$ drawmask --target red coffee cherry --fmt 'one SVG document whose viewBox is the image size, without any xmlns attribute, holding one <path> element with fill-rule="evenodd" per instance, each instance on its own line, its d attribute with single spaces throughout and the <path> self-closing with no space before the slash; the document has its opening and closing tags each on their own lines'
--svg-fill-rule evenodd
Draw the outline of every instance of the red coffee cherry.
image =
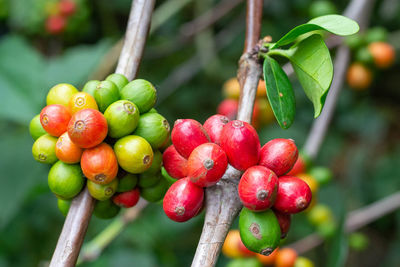
<svg viewBox="0 0 400 267">
<path fill-rule="evenodd" d="M 281 232 L 281 239 L 285 238 L 290 228 L 291 222 L 291 214 L 282 213 L 276 210 L 274 210 L 274 212 L 278 220 L 280 226 Z"/>
<path fill-rule="evenodd" d="M 84 175 L 89 179 L 96 183 L 101 184 L 107 184 L 113 181 L 116 177 L 118 170 L 118 164 L 116 156 L 111 146 L 105 143 L 98 144 L 99 145 L 89 149 L 85 149 L 82 154 L 81 161 L 81 168 Z"/>
<path fill-rule="evenodd" d="M 183 157 L 187 159 L 190 155 L 194 148 L 204 143 L 210 142 L 209 136 L 200 123 L 194 120 L 190 119 L 180 119 L 175 122 L 173 129 L 171 133 L 171 139 L 176 149 Z"/>
<path fill-rule="evenodd" d="M 140 196 L 140 192 L 138 188 L 132 190 L 121 193 L 116 194 L 112 199 L 115 204 L 121 207 L 128 208 L 135 206 L 139 200 Z"/>
<path fill-rule="evenodd" d="M 178 153 L 175 148 L 173 144 L 164 151 L 163 156 L 163 165 L 168 174 L 172 177 L 178 179 L 183 178 L 187 176 L 187 160 Z"/>
<path fill-rule="evenodd" d="M 300 173 L 305 173 L 307 169 L 307 164 L 304 158 L 299 154 L 297 159 L 295 163 L 291 169 L 286 175 L 290 175 L 294 176 Z"/>
<path fill-rule="evenodd" d="M 61 14 L 65 16 L 69 16 L 73 15 L 76 11 L 77 7 L 75 2 L 71 0 L 61 0 L 58 4 L 59 9 Z"/>
<path fill-rule="evenodd" d="M 221 135 L 221 147 L 226 153 L 228 157 L 229 163 L 235 168 L 241 171 L 245 171 L 249 167 L 256 165 L 259 159 L 260 148 L 260 144 L 258 135 L 255 129 L 249 124 L 245 122 L 239 120 L 235 120 L 228 123 L 223 129 Z"/>
<path fill-rule="evenodd" d="M 52 15 L 46 19 L 45 26 L 46 29 L 48 33 L 53 34 L 59 34 L 63 32 L 65 30 L 67 22 L 65 17 L 58 15 Z"/>
<path fill-rule="evenodd" d="M 193 183 L 198 186 L 203 187 L 208 187 L 213 185 L 217 183 L 221 178 L 225 172 L 228 164 L 228 160 L 226 154 L 221 147 L 215 144 L 211 143 L 206 143 L 199 146 L 193 150 L 188 159 L 188 176 Z"/>
<path fill-rule="evenodd" d="M 307 208 L 311 201 L 312 197 L 312 193 L 309 187 L 306 182 L 301 179 L 294 176 L 283 176 L 279 178 L 279 182 L 277 198 L 273 207 L 276 210 L 283 213 L 288 213 L 292 214 L 300 212 Z"/>
<path fill-rule="evenodd" d="M 168 190 L 164 197 L 163 203 L 163 207 L 164 211 L 169 218 L 174 221 L 179 222 L 184 222 L 188 220 L 197 215 L 202 206 L 204 197 L 204 192 L 203 188 L 197 186 L 190 181 L 189 178 L 184 178 L 175 182 Z"/>
<path fill-rule="evenodd" d="M 221 134 L 223 127 L 230 121 L 227 117 L 223 115 L 218 114 L 212 116 L 207 119 L 203 125 L 204 128 L 208 134 L 210 138 L 211 142 L 215 143 L 220 146 L 220 140 Z"/>
<path fill-rule="evenodd" d="M 237 115 L 238 109 L 238 101 L 234 99 L 226 99 L 222 101 L 217 108 L 217 112 L 218 114 L 226 116 L 229 120 L 235 120 Z"/>
<path fill-rule="evenodd" d="M 278 189 L 278 176 L 269 169 L 263 166 L 254 166 L 247 169 L 241 178 L 238 186 L 238 190 L 239 196 L 244 206 L 249 209 L 253 211 L 262 211 L 270 208 L 274 204 L 276 197 Z"/>
<path fill-rule="evenodd" d="M 292 139 L 284 139 L 279 138 L 271 140 L 267 143 L 261 148 L 259 165 L 265 166 L 273 171 L 278 177 L 286 173 L 292 168 L 296 161 L 298 157 L 298 150 L 295 143 Z"/>
<path fill-rule="evenodd" d="M 46 132 L 53 136 L 60 137 L 67 129 L 68 124 L 71 118 L 71 115 L 67 107 L 59 104 L 53 104 L 47 106 L 43 108 L 40 114 L 40 121 L 42 126 Z"/>
<path fill-rule="evenodd" d="M 92 109 L 84 109 L 79 111 L 74 114 L 69 122 L 68 127 L 68 133 L 71 140 L 77 145 L 83 148 L 88 148 L 93 147 L 101 143 L 107 135 L 108 129 L 107 122 L 105 118 L 102 113 L 96 110 Z"/>
</svg>

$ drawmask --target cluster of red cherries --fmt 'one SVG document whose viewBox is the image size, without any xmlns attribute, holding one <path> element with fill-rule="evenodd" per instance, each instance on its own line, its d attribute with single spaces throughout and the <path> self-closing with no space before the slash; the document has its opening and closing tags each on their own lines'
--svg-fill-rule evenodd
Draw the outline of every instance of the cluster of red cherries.
<svg viewBox="0 0 400 267">
<path fill-rule="evenodd" d="M 172 145 L 166 149 L 163 155 L 164 166 L 169 175 L 179 180 L 171 186 L 164 197 L 163 206 L 166 215 L 171 219 L 178 222 L 184 222 L 197 215 L 202 209 L 204 197 L 204 187 L 215 185 L 222 177 L 227 169 L 228 163 L 238 170 L 244 172 L 238 186 L 239 196 L 244 206 L 252 211 L 258 212 L 266 210 L 272 207 L 283 215 L 277 217 L 280 225 L 288 229 L 287 220 L 290 224 L 290 214 L 299 212 L 307 208 L 311 200 L 312 196 L 310 188 L 302 179 L 292 176 L 285 175 L 294 165 L 298 156 L 298 151 L 293 139 L 273 139 L 261 147 L 258 135 L 254 127 L 247 123 L 239 120 L 230 120 L 224 115 L 213 115 L 202 125 L 193 119 L 181 119 L 176 121 L 171 134 Z"/>
</svg>

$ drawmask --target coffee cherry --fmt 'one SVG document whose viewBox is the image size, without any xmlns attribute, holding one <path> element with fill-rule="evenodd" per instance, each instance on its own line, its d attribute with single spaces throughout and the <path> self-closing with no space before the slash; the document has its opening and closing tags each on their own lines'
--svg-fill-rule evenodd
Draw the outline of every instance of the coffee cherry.
<svg viewBox="0 0 400 267">
<path fill-rule="evenodd" d="M 133 189 L 134 189 L 137 184 L 138 180 L 138 178 L 136 175 L 129 173 L 127 173 L 121 169 L 119 169 L 119 173 L 117 175 L 119 182 L 118 181 L 118 186 L 116 192 L 120 192 L 118 193 L 129 191 Z"/>
<path fill-rule="evenodd" d="M 228 164 L 226 153 L 222 149 L 221 147 L 216 144 L 210 143 L 206 143 L 199 146 L 193 150 L 188 159 L 187 165 L 188 167 L 188 176 L 192 182 L 198 186 L 203 187 L 208 187 L 213 185 L 217 183 L 221 178 L 225 172 Z"/>
<path fill-rule="evenodd" d="M 46 104 L 49 105 L 56 104 L 60 104 L 68 108 L 70 99 L 74 94 L 78 93 L 78 91 L 73 85 L 65 83 L 61 83 L 52 87 L 49 91 L 46 98 Z"/>
<path fill-rule="evenodd" d="M 175 122 L 171 135 L 172 142 L 177 150 L 183 157 L 187 159 L 195 148 L 201 144 L 210 142 L 210 138 L 200 123 L 194 120 L 190 119 L 180 119 Z"/>
<path fill-rule="evenodd" d="M 168 190 L 164 197 L 163 203 L 163 207 L 164 211 L 169 218 L 174 221 L 179 222 L 184 222 L 190 219 L 196 215 L 202 207 L 204 196 L 204 192 L 203 188 L 197 186 L 190 181 L 189 178 L 185 178 L 179 180 L 172 185 Z"/>
<path fill-rule="evenodd" d="M 207 119 L 203 125 L 203 127 L 206 131 L 210 138 L 211 142 L 216 143 L 214 144 L 220 145 L 220 141 L 221 133 L 223 128 L 229 121 L 229 120 L 226 116 L 217 114 L 212 116 Z"/>
<path fill-rule="evenodd" d="M 327 184 L 333 179 L 333 175 L 332 171 L 328 168 L 324 167 L 312 167 L 314 168 L 310 169 L 309 173 L 315 180 L 318 184 L 323 185 Z"/>
<path fill-rule="evenodd" d="M 304 181 L 299 178 L 292 176 L 283 176 L 279 178 L 278 194 L 274 205 L 274 209 L 284 213 L 297 213 L 302 211 L 308 207 L 311 201 L 312 197 L 312 193 L 308 185 Z"/>
<path fill-rule="evenodd" d="M 101 184 L 109 184 L 116 177 L 118 170 L 118 166 L 117 159 L 111 146 L 105 143 L 102 143 L 97 146 L 89 149 L 85 149 L 82 155 L 81 162 L 81 167 L 83 172 L 86 177 L 96 183 Z"/>
<path fill-rule="evenodd" d="M 229 79 L 223 84 L 223 95 L 226 97 L 224 98 L 238 99 L 240 95 L 240 85 L 236 77 L 233 77 Z"/>
<path fill-rule="evenodd" d="M 84 185 L 84 179 L 81 169 L 78 164 L 68 164 L 58 161 L 51 168 L 48 174 L 48 184 L 51 191 L 59 198 L 66 199 L 70 199 L 76 196 L 82 189 Z"/>
<path fill-rule="evenodd" d="M 88 81 L 84 86 L 83 85 L 82 92 L 85 92 L 89 94 L 94 97 L 94 94 L 98 85 L 101 82 L 98 80 L 92 80 Z"/>
<path fill-rule="evenodd" d="M 238 101 L 234 99 L 225 99 L 218 105 L 217 109 L 217 113 L 221 115 L 225 116 L 230 120 L 235 120 L 237 115 L 238 109 Z"/>
<path fill-rule="evenodd" d="M 57 204 L 58 208 L 63 215 L 66 216 L 67 216 L 71 203 L 71 200 L 66 200 L 59 198 L 57 200 Z"/>
<path fill-rule="evenodd" d="M 295 262 L 294 267 L 313 267 L 315 266 L 313 262 L 309 259 L 304 257 L 297 257 L 296 261 Z"/>
<path fill-rule="evenodd" d="M 153 159 L 153 151 L 149 143 L 143 138 L 139 136 L 133 135 L 129 135 L 120 139 L 115 143 L 114 148 L 115 153 L 119 164 L 125 171 L 132 173 L 141 173 L 147 170 L 151 167 Z"/>
<path fill-rule="evenodd" d="M 367 88 L 371 85 L 373 75 L 370 69 L 369 69 L 365 66 L 363 64 L 359 63 L 355 62 L 357 63 L 352 63 L 349 67 L 347 71 L 347 77 L 346 75 L 348 85 L 352 88 L 358 90 L 363 90 Z"/>
<path fill-rule="evenodd" d="M 368 45 L 368 49 L 372 56 L 375 64 L 378 68 L 382 68 L 382 69 L 390 67 L 394 63 L 395 59 L 395 51 L 392 45 L 389 44 L 385 42 L 374 42 Z"/>
<path fill-rule="evenodd" d="M 149 169 L 148 169 L 143 173 L 151 173 L 153 174 L 160 173 L 163 162 L 162 153 L 158 150 L 154 150 L 153 153 L 153 160 L 151 165 Z"/>
<path fill-rule="evenodd" d="M 324 204 L 316 204 L 310 211 L 307 215 L 309 222 L 314 225 L 317 226 L 334 221 L 334 216 L 331 209 L 328 206 Z"/>
<path fill-rule="evenodd" d="M 96 201 L 95 208 L 94 206 L 93 214 L 97 217 L 103 219 L 110 219 L 116 216 L 119 212 L 121 208 L 119 206 L 115 205 L 113 201 L 110 199 L 108 199 L 104 201 Z"/>
<path fill-rule="evenodd" d="M 31 135 L 34 140 L 36 140 L 43 135 L 47 133 L 43 128 L 43 127 L 40 122 L 40 114 L 38 114 L 32 119 L 29 125 L 29 130 Z"/>
<path fill-rule="evenodd" d="M 307 163 L 306 156 L 303 155 L 305 154 L 299 153 L 298 157 L 295 163 L 289 172 L 287 172 L 287 175 L 290 175 L 295 176 L 300 173 L 306 173 L 307 169 L 307 165 L 310 165 Z"/>
<path fill-rule="evenodd" d="M 260 263 L 261 263 L 265 266 L 273 266 L 276 260 L 276 257 L 278 253 L 279 249 L 280 248 L 276 248 L 271 254 L 267 256 L 260 254 L 258 254 L 257 252 L 256 257 Z"/>
<path fill-rule="evenodd" d="M 252 251 L 264 255 L 269 255 L 276 249 L 279 244 L 281 235 L 278 221 L 274 213 L 270 209 L 265 211 L 259 212 L 254 212 L 244 207 L 240 213 L 239 223 L 239 227 L 241 239 L 247 248 Z"/>
<path fill-rule="evenodd" d="M 277 218 L 280 226 L 281 232 L 281 239 L 285 238 L 290 228 L 291 222 L 291 216 L 290 214 L 282 213 L 278 211 L 274 210 L 275 215 Z"/>
<path fill-rule="evenodd" d="M 42 163 L 53 164 L 57 161 L 56 153 L 55 150 L 57 139 L 58 138 L 48 135 L 50 134 L 45 134 L 38 138 L 34 143 L 32 147 L 32 153 L 35 160 Z"/>
<path fill-rule="evenodd" d="M 221 147 L 226 153 L 230 164 L 235 168 L 241 171 L 245 171 L 249 167 L 256 165 L 259 159 L 260 148 L 260 144 L 257 132 L 251 125 L 245 122 L 239 120 L 235 120 L 228 123 L 223 129 L 221 135 Z"/>
<path fill-rule="evenodd" d="M 112 199 L 115 204 L 121 207 L 128 208 L 135 206 L 139 200 L 140 196 L 140 192 L 138 188 L 125 192 L 116 194 Z"/>
<path fill-rule="evenodd" d="M 298 157 L 298 151 L 296 145 L 292 139 L 284 139 L 278 138 L 272 140 L 267 143 L 261 148 L 260 155 L 259 165 L 265 166 L 270 169 L 278 176 L 280 176 L 286 173 L 292 168 L 296 161 Z"/>
<path fill-rule="evenodd" d="M 93 96 L 85 92 L 81 92 L 74 94 L 71 98 L 69 102 L 69 106 L 71 114 L 75 114 L 77 111 L 88 108 L 98 110 L 98 107 L 96 102 Z"/>
<path fill-rule="evenodd" d="M 113 138 L 120 138 L 130 134 L 135 130 L 138 124 L 139 120 L 139 110 L 135 104 L 127 100 L 119 100 L 108 106 L 109 107 L 105 110 L 104 115 L 107 121 L 108 127 L 108 135 Z"/>
<path fill-rule="evenodd" d="M 275 266 L 278 267 L 293 267 L 297 258 L 297 253 L 294 249 L 290 248 L 283 248 L 279 250 L 276 257 Z"/>
<path fill-rule="evenodd" d="M 305 182 L 306 182 L 308 186 L 309 186 L 312 193 L 314 196 L 318 191 L 319 187 L 319 183 L 316 181 L 314 177 L 309 174 L 305 173 L 299 173 L 301 174 L 297 174 L 296 177 L 301 179 Z"/>
<path fill-rule="evenodd" d="M 167 120 L 163 116 L 158 113 L 148 113 L 140 115 L 137 127 L 134 134 L 142 137 L 148 141 L 153 149 L 158 149 L 162 146 L 166 139 L 168 139 L 170 130 L 170 126 Z"/>
<path fill-rule="evenodd" d="M 90 180 L 87 181 L 87 187 L 89 192 L 92 197 L 100 201 L 103 201 L 108 199 L 112 197 L 116 191 L 118 186 L 118 179 L 113 179 L 110 183 L 106 184 L 99 184 L 94 182 Z"/>
<path fill-rule="evenodd" d="M 246 170 L 242 176 L 239 183 L 238 188 L 239 196 L 244 206 L 249 209 L 253 211 L 260 211 L 268 209 L 274 204 L 276 198 L 278 187 L 278 177 L 269 169 L 265 167 L 261 166 L 253 166 Z"/>
<path fill-rule="evenodd" d="M 65 106 L 58 104 L 54 104 L 44 107 L 40 114 L 40 120 L 41 124 L 46 131 L 48 133 L 53 136 L 59 137 L 60 135 L 64 133 L 67 129 L 68 124 L 71 118 L 71 115 L 69 111 Z"/>
<path fill-rule="evenodd" d="M 241 251 L 239 249 L 239 245 L 238 247 L 239 242 L 241 242 L 239 230 L 230 230 L 227 235 L 225 239 L 224 243 L 222 247 L 222 252 L 226 257 L 233 258 L 239 258 L 243 256 Z"/>
<path fill-rule="evenodd" d="M 129 83 L 129 81 L 124 75 L 116 73 L 114 73 L 107 76 L 107 78 L 105 80 L 113 82 L 119 89 L 121 92 L 121 90 L 125 85 Z"/>
<path fill-rule="evenodd" d="M 153 186 L 159 182 L 162 177 L 160 172 L 156 173 L 150 173 L 144 172 L 139 175 L 138 186 L 142 188 L 145 188 Z"/>
<path fill-rule="evenodd" d="M 80 147 L 73 143 L 69 137 L 68 132 L 65 132 L 58 138 L 55 149 L 55 152 L 58 159 L 66 163 L 77 163 L 80 161 L 83 150 Z"/>
<path fill-rule="evenodd" d="M 163 156 L 163 164 L 165 169 L 169 175 L 176 179 L 178 179 L 183 178 L 187 176 L 187 160 L 178 153 L 175 148 L 173 144 L 164 151 Z"/>
<path fill-rule="evenodd" d="M 94 97 L 98 105 L 100 111 L 104 113 L 108 106 L 117 101 L 120 99 L 119 89 L 118 88 L 113 82 L 109 81 L 101 81 L 98 85 L 97 83 L 96 89 L 94 92 Z"/>
<path fill-rule="evenodd" d="M 150 187 L 142 188 L 140 189 L 142 198 L 150 202 L 156 202 L 162 200 L 169 187 L 169 182 L 168 184 L 167 180 L 162 177 L 158 180 L 156 184 Z"/>
<path fill-rule="evenodd" d="M 53 34 L 59 34 L 63 32 L 65 30 L 67 22 L 65 18 L 61 16 L 57 15 L 52 15 L 47 18 L 45 23 L 45 27 L 48 33 Z"/>
<path fill-rule="evenodd" d="M 151 108 L 155 105 L 157 97 L 157 92 L 155 88 L 149 81 L 142 79 L 135 79 L 124 86 L 120 91 L 121 99 L 129 100 L 135 104 L 138 108 L 141 114 L 148 112 Z"/>
<path fill-rule="evenodd" d="M 107 122 L 104 116 L 99 111 L 92 109 L 85 109 L 79 111 L 74 114 L 69 122 L 68 127 L 68 133 L 71 140 L 77 145 L 83 148 L 88 148 L 93 147 L 101 143 L 107 135 L 108 129 Z"/>
<path fill-rule="evenodd" d="M 77 7 L 75 2 L 71 0 L 62 0 L 58 3 L 58 7 L 61 14 L 65 16 L 69 16 L 73 15 L 76 11 Z"/>
</svg>

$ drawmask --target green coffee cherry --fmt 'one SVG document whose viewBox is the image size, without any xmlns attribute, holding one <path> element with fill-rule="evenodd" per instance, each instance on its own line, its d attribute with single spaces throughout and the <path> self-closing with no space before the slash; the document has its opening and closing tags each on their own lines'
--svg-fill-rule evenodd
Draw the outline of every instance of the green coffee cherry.
<svg viewBox="0 0 400 267">
<path fill-rule="evenodd" d="M 350 248 L 356 251 L 363 251 L 368 248 L 369 242 L 368 237 L 364 234 L 359 232 L 355 232 L 355 233 L 350 234 L 349 239 L 349 244 Z"/>
<path fill-rule="evenodd" d="M 167 120 L 161 115 L 157 113 L 147 113 L 140 116 L 138 125 L 134 133 L 134 134 L 142 137 L 149 142 L 153 149 L 157 149 L 161 147 L 169 135 L 170 130 L 170 126 Z"/>
<path fill-rule="evenodd" d="M 119 212 L 121 208 L 119 206 L 115 205 L 111 199 L 107 199 L 109 200 L 101 201 L 96 201 L 96 202 L 93 213 L 96 217 L 103 219 L 110 219 L 116 216 Z"/>
<path fill-rule="evenodd" d="M 382 27 L 375 27 L 368 29 L 365 36 L 365 40 L 368 44 L 374 42 L 383 42 L 387 41 L 387 38 L 388 34 L 386 29 Z"/>
<path fill-rule="evenodd" d="M 131 190 L 134 189 L 137 184 L 138 180 L 138 178 L 136 175 L 129 173 L 125 173 L 121 178 L 120 176 L 118 185 L 117 189 L 117 192 L 126 192 Z"/>
<path fill-rule="evenodd" d="M 32 153 L 35 160 L 42 163 L 51 164 L 55 163 L 58 160 L 56 156 L 55 150 L 57 139 L 58 138 L 48 135 L 50 134 L 45 134 L 38 138 L 34 143 L 32 149 Z"/>
<path fill-rule="evenodd" d="M 122 74 L 114 73 L 115 74 L 110 74 L 105 80 L 113 82 L 118 88 L 120 90 L 129 82 L 127 78 L 123 75 Z"/>
<path fill-rule="evenodd" d="M 58 198 L 57 201 L 58 208 L 63 215 L 66 216 L 67 216 L 70 206 L 72 201 L 70 200 L 66 200 Z"/>
<path fill-rule="evenodd" d="M 32 119 L 29 125 L 29 130 L 31 135 L 34 140 L 36 140 L 43 135 L 44 135 L 47 133 L 43 128 L 40 122 L 40 114 L 38 114 Z"/>
<path fill-rule="evenodd" d="M 169 175 L 164 167 L 161 168 L 161 173 L 164 179 L 165 179 L 168 183 L 170 187 L 173 183 L 177 181 L 178 180 L 174 178 Z"/>
<path fill-rule="evenodd" d="M 130 134 L 135 130 L 138 124 L 139 120 L 139 111 L 136 105 L 130 101 L 126 100 L 118 100 L 110 105 L 105 111 L 104 115 L 107 121 L 108 127 L 108 135 L 113 138 L 120 138 Z"/>
<path fill-rule="evenodd" d="M 84 86 L 82 90 L 82 91 L 87 93 L 94 97 L 95 93 L 97 87 L 100 82 L 99 80 L 91 80 L 87 82 Z"/>
<path fill-rule="evenodd" d="M 58 197 L 64 199 L 70 199 L 77 195 L 82 189 L 84 184 L 84 180 L 82 172 L 79 164 L 68 164 L 58 161 L 51 168 L 48 175 L 48 183 L 51 191 Z"/>
<path fill-rule="evenodd" d="M 332 212 L 330 208 L 326 205 L 322 204 L 316 204 L 307 214 L 309 222 L 312 224 L 317 226 L 326 223 L 328 223 L 335 220 Z"/>
<path fill-rule="evenodd" d="M 118 187 L 118 183 L 119 181 L 118 179 L 114 179 L 111 183 L 107 184 L 97 184 L 90 180 L 87 181 L 87 185 L 89 192 L 93 198 L 102 201 L 106 200 L 112 197 L 116 191 Z"/>
<path fill-rule="evenodd" d="M 143 188 L 142 187 L 140 191 L 141 197 L 150 202 L 156 202 L 163 199 L 163 198 L 169 187 L 169 185 L 167 181 L 163 178 L 161 178 L 156 184 L 150 187 Z"/>
<path fill-rule="evenodd" d="M 159 150 L 155 150 L 154 152 L 153 150 L 153 161 L 149 169 L 148 169 L 143 173 L 151 174 L 160 173 L 162 165 L 162 154 Z"/>
<path fill-rule="evenodd" d="M 142 188 L 150 187 L 155 185 L 161 178 L 162 177 L 160 172 L 156 173 L 149 173 L 145 172 L 139 175 L 138 186 Z"/>
<path fill-rule="evenodd" d="M 358 49 L 355 54 L 355 61 L 360 62 L 364 64 L 369 65 L 373 63 L 373 59 L 372 55 L 368 49 L 367 47 L 362 47 Z"/>
<path fill-rule="evenodd" d="M 314 177 L 314 179 L 319 183 L 317 184 L 323 185 L 327 184 L 333 179 L 333 175 L 332 171 L 328 168 L 324 167 L 314 167 L 310 169 L 309 174 Z"/>
<path fill-rule="evenodd" d="M 108 106 L 120 99 L 119 92 L 119 90 L 117 86 L 112 82 L 108 81 L 102 81 L 97 85 L 95 90 L 94 93 L 94 97 L 96 101 L 100 111 L 104 113 Z"/>
<path fill-rule="evenodd" d="M 122 89 L 120 93 L 122 99 L 128 100 L 136 104 L 141 114 L 148 112 L 151 108 L 155 105 L 157 96 L 155 87 L 149 82 L 145 80 L 141 79 L 137 79 L 130 82 L 125 86 Z"/>
</svg>

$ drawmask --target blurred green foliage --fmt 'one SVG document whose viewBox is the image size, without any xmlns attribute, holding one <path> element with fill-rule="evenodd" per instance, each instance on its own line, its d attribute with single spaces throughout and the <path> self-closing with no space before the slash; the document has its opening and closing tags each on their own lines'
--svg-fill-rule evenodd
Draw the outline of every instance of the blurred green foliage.
<svg viewBox="0 0 400 267">
<path fill-rule="evenodd" d="M 0 34 L 0 136 L 0 204 L 0 266 L 42 266 L 50 259 L 63 223 L 64 218 L 57 209 L 57 201 L 47 188 L 47 173 L 49 168 L 33 161 L 31 153 L 32 140 L 28 132 L 28 122 L 44 106 L 46 93 L 55 83 L 66 82 L 81 87 L 115 41 L 122 37 L 129 10 L 130 0 L 110 1 L 87 1 L 88 15 L 88 27 L 85 35 L 69 35 L 43 38 L 40 34 L 27 33 L 15 28 L 10 20 L 34 10 L 27 4 L 1 11 Z M 400 67 L 397 63 L 393 68 L 377 75 L 373 85 L 368 91 L 360 93 L 344 88 L 335 116 L 315 164 L 330 167 L 335 175 L 333 183 L 321 188 L 318 201 L 330 205 L 337 219 L 341 217 L 343 206 L 349 211 L 373 202 L 399 190 L 400 186 L 400 164 L 399 107 L 400 95 L 398 88 Z M 213 37 L 235 21 L 243 20 L 244 3 L 240 4 L 210 29 L 208 38 L 182 44 L 179 40 L 181 25 L 199 15 L 195 3 L 190 3 L 153 33 L 149 38 L 139 76 L 154 83 L 160 92 L 168 89 L 168 96 L 158 103 L 157 110 L 167 118 L 171 124 L 178 118 L 193 118 L 202 122 L 215 111 L 218 104 L 222 99 L 221 88 L 224 81 L 236 74 L 237 62 L 243 49 L 244 21 L 234 27 L 236 31 L 232 39 L 224 49 L 213 53 L 216 57 L 202 63 L 202 67 L 192 76 L 190 69 L 180 75 L 188 75 L 188 81 L 178 86 L 168 88 L 162 87 L 163 83 L 176 69 L 195 55 L 200 55 L 205 42 L 208 49 L 218 46 Z M 82 266 L 151 266 L 189 266 L 202 228 L 203 215 L 183 224 L 172 222 L 164 214 L 160 205 L 153 204 L 144 210 L 139 219 L 132 223 L 103 253 L 96 262 L 82 264 Z M 369 248 L 363 252 L 348 251 L 347 266 L 398 266 L 400 262 L 400 211 L 380 219 L 362 230 L 370 239 Z M 262 35 L 271 35 L 275 40 L 294 26 L 309 20 L 310 0 L 286 0 L 282 1 L 269 1 L 264 8 Z M 289 130 L 282 130 L 276 123 L 258 130 L 262 144 L 275 137 L 294 138 L 300 148 L 304 143 L 313 120 L 312 104 L 306 99 L 298 83 L 294 84 L 297 111 L 294 123 Z M 400 16 L 393 15 L 393 10 L 399 12 L 400 6 L 392 1 L 378 1 L 371 20 L 372 26 L 383 26 L 389 30 L 389 40 L 398 40 L 400 35 L 392 32 L 398 30 L 400 25 Z M 296 240 L 313 231 L 304 215 L 295 215 L 287 243 Z M 331 250 L 328 246 L 322 246 L 306 254 L 319 266 L 325 266 Z M 92 218 L 86 240 L 90 240 L 110 222 Z M 338 11 L 342 12 L 348 1 L 334 1 Z M 229 260 L 221 256 L 217 266 L 225 266 Z M 8 1 L 0 1 L 0 8 L 7 7 Z M 156 8 L 167 1 L 157 1 Z M 209 1 L 209 5 L 215 5 L 218 1 Z M 20 0 L 12 4 L 29 2 Z"/>
</svg>

